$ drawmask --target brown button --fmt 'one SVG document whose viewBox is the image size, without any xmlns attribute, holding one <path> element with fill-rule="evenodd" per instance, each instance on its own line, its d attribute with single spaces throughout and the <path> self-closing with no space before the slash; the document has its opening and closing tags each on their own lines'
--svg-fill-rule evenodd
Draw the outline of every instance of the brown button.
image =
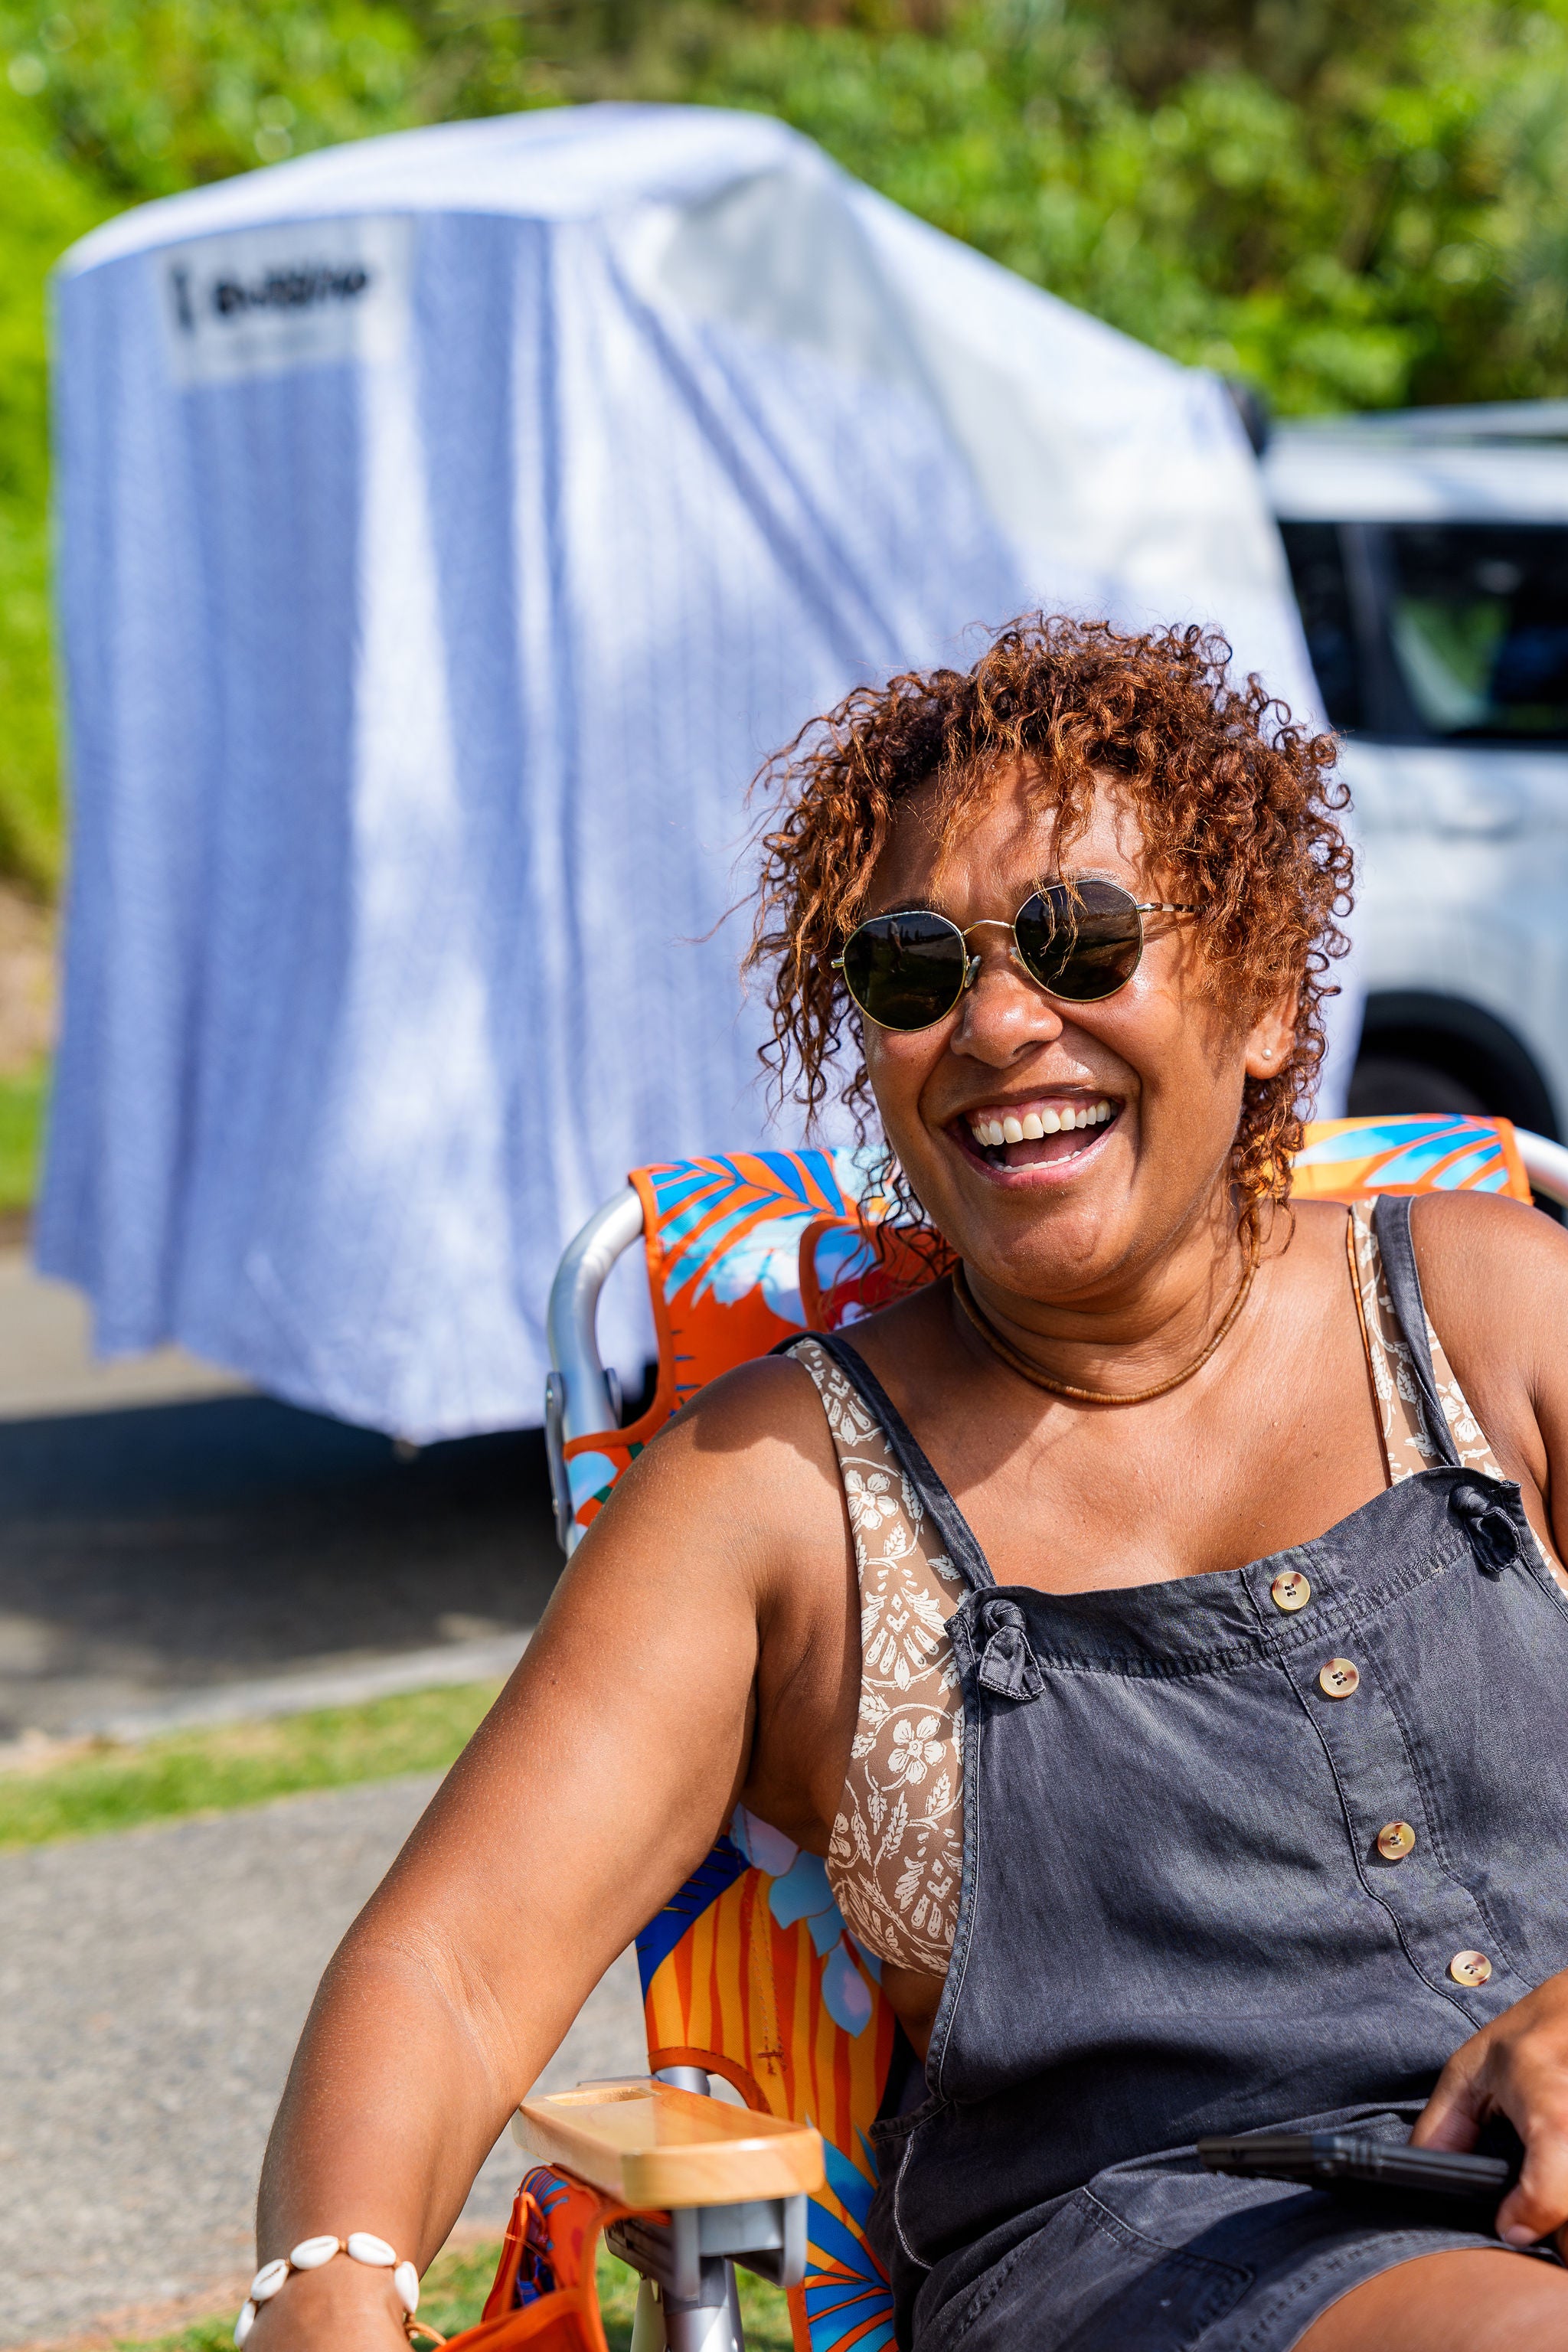
<svg viewBox="0 0 1568 2352">
<path fill-rule="evenodd" d="M 1359 1686 L 1359 1669 L 1350 1659 L 1333 1656 L 1321 1668 L 1318 1677 L 1320 1687 L 1326 1696 L 1337 1699 L 1347 1697 Z"/>
<path fill-rule="evenodd" d="M 1416 1842 L 1415 1829 L 1406 1822 L 1400 1820 L 1385 1823 L 1376 1838 L 1377 1850 L 1387 1862 L 1400 1862 L 1413 1851 Z"/>
<path fill-rule="evenodd" d="M 1306 1576 L 1296 1570 L 1287 1570 L 1275 1577 L 1269 1588 L 1271 1599 L 1279 1610 L 1286 1612 L 1295 1612 L 1307 1605 L 1311 1596 L 1311 1587 Z"/>
<path fill-rule="evenodd" d="M 1492 1965 L 1485 1954 L 1478 1950 L 1467 1949 L 1457 1953 L 1448 1963 L 1448 1973 L 1456 1982 L 1469 1987 L 1478 1987 L 1485 1984 L 1492 1974 Z"/>
</svg>

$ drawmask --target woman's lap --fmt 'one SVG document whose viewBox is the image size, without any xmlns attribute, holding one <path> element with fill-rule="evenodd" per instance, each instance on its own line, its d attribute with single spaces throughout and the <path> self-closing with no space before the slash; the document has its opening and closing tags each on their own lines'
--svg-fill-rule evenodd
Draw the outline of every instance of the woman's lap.
<svg viewBox="0 0 1568 2352">
<path fill-rule="evenodd" d="M 1378 2275 L 1436 2252 L 1488 2251 L 1500 2261 L 1533 2264 L 1536 2258 L 1510 2253 L 1487 2233 L 1392 2212 L 1384 2219 L 1323 2194 L 1282 2183 L 1218 2178 L 1179 2160 L 1117 2168 L 934 2269 L 915 2303 L 913 2352 L 1290 2352 L 1318 2320 Z M 1331 2340 L 1321 2352 L 1342 2352 Z"/>
</svg>

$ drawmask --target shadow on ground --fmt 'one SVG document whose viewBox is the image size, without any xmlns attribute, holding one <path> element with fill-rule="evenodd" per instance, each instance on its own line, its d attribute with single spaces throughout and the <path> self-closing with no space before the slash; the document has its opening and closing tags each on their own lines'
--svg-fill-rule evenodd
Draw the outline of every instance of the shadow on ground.
<svg viewBox="0 0 1568 2352">
<path fill-rule="evenodd" d="M 542 1436 L 533 1431 L 445 1443 L 402 1460 L 388 1439 L 250 1394 L 0 1423 L 0 1740 L 33 1727 L 57 1733 L 196 1687 L 506 1633 L 535 1622 L 559 1571 Z"/>
</svg>

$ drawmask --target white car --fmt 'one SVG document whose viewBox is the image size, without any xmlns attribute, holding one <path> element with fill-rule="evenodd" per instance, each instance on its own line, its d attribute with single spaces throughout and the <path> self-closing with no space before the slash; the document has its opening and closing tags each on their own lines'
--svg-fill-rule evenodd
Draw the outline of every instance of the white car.
<svg viewBox="0 0 1568 2352">
<path fill-rule="evenodd" d="M 1352 1113 L 1491 1110 L 1555 1139 L 1568 1124 L 1568 401 L 1444 410 L 1276 427 L 1263 457 L 1321 692 L 1342 748 L 1362 841 L 1357 934 L 1367 993 L 1365 1024 L 1350 1098 Z"/>
</svg>

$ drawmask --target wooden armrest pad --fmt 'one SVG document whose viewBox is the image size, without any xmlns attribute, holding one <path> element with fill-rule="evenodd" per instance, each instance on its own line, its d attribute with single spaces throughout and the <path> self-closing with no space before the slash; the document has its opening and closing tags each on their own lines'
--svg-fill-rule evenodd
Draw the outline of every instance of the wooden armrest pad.
<svg viewBox="0 0 1568 2352">
<path fill-rule="evenodd" d="M 816 2129 L 643 2077 L 597 2084 L 525 2100 L 513 2121 L 513 2137 L 535 2159 L 565 2168 L 634 2209 L 670 2209 L 784 2197 L 816 2190 L 826 2179 L 821 2140 Z"/>
</svg>

